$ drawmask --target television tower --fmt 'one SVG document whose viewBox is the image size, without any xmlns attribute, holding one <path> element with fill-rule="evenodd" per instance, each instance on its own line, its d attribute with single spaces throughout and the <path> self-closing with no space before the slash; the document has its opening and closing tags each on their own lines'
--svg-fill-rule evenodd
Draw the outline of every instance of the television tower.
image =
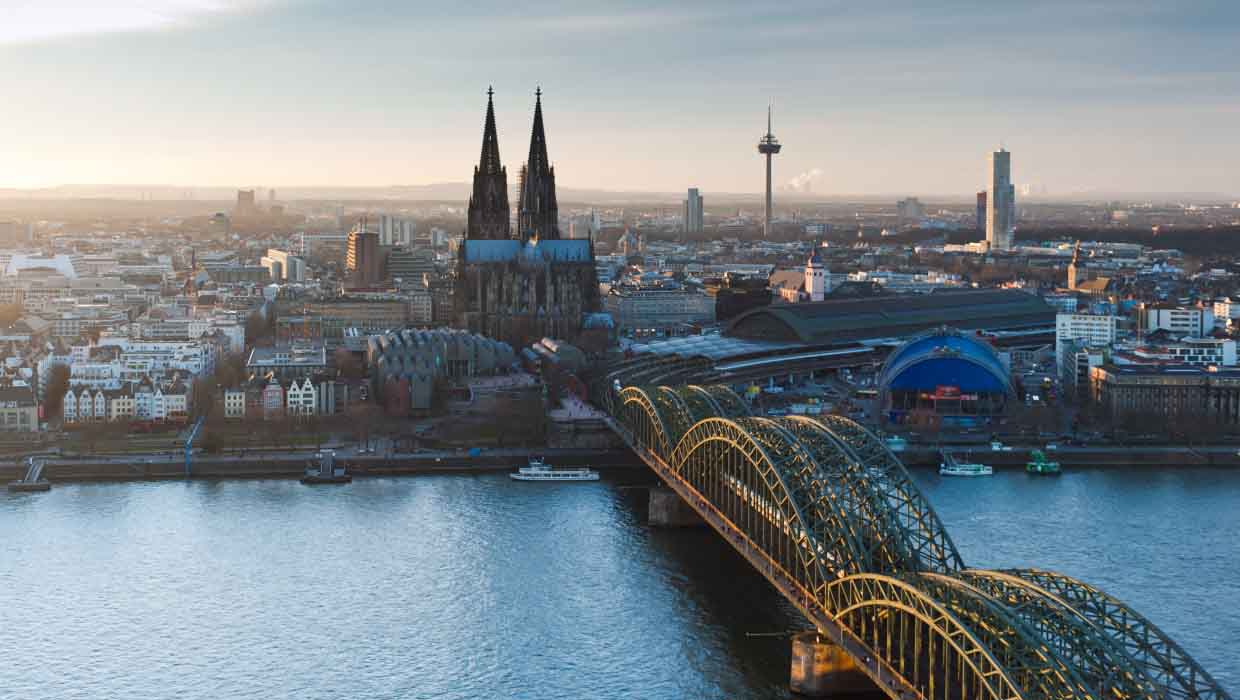
<svg viewBox="0 0 1240 700">
<path fill-rule="evenodd" d="M 769 238 L 772 212 L 772 156 L 780 152 L 781 146 L 773 134 L 771 126 L 771 107 L 768 103 L 768 128 L 766 133 L 760 140 L 758 146 L 759 153 L 765 155 L 766 161 L 765 213 L 763 231 L 764 238 Z"/>
</svg>

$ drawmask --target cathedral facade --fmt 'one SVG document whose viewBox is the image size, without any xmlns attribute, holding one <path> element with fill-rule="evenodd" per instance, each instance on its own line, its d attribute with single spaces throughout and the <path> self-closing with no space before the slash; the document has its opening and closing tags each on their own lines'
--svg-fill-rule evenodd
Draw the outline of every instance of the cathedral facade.
<svg viewBox="0 0 1240 700">
<path fill-rule="evenodd" d="M 506 170 L 500 160 L 492 96 L 489 89 L 480 162 L 475 169 L 464 240 L 458 251 L 455 303 L 457 326 L 520 348 L 547 337 L 572 341 L 580 331 L 585 316 L 600 307 L 592 240 L 560 239 L 554 173 L 548 157 L 541 106 L 541 91 L 537 92 L 529 155 L 520 173 L 516 230 L 512 229 Z"/>
</svg>

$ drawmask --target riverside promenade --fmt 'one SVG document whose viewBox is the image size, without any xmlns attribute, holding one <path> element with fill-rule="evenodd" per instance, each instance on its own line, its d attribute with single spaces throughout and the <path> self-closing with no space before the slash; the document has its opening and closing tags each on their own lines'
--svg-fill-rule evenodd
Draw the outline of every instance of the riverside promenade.
<svg viewBox="0 0 1240 700">
<path fill-rule="evenodd" d="M 587 466 L 599 469 L 617 469 L 644 470 L 645 466 L 628 449 L 488 449 L 472 453 L 462 450 L 420 451 L 415 453 L 359 454 L 351 449 L 337 449 L 337 459 L 355 476 L 373 476 L 503 471 L 526 465 L 530 456 L 540 456 L 558 466 Z M 156 454 L 61 458 L 45 457 L 44 476 L 53 482 L 152 480 L 186 478 L 184 454 Z M 216 455 L 194 454 L 189 476 L 202 479 L 301 478 L 314 456 L 315 450 L 281 451 L 245 450 Z M 0 465 L 0 481 L 19 479 L 26 469 L 17 461 Z"/>
</svg>

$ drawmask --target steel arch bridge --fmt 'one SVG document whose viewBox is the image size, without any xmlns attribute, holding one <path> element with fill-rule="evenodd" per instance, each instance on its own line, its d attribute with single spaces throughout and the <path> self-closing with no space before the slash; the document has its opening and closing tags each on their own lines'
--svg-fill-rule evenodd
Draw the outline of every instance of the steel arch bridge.
<svg viewBox="0 0 1240 700">
<path fill-rule="evenodd" d="M 726 385 L 624 386 L 611 377 L 604 395 L 613 427 L 653 470 L 831 640 L 842 647 L 874 682 L 892 698 L 935 700 L 1183 699 L 1230 700 L 1228 693 L 1168 636 L 1126 605 L 1084 583 L 1056 573 L 1032 569 L 993 571 L 968 568 L 932 507 L 915 486 L 904 466 L 872 432 L 840 416 L 767 418 L 750 416 L 745 402 Z"/>
</svg>

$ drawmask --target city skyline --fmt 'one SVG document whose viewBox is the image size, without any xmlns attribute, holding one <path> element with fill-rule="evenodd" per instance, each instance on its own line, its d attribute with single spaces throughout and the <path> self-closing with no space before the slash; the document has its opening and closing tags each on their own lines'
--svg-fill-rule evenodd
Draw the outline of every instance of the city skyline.
<svg viewBox="0 0 1240 700">
<path fill-rule="evenodd" d="M 778 166 L 775 184 L 822 196 L 908 193 L 968 196 L 986 184 L 982 155 L 1000 142 L 1021 155 L 1014 182 L 1044 187 L 1051 196 L 1087 192 L 1240 192 L 1240 175 L 1227 165 L 1240 157 L 1229 129 L 1240 110 L 1240 78 L 1228 43 L 1238 23 L 1236 10 L 1213 2 L 1173 8 L 1117 3 L 1065 3 L 987 11 L 956 2 L 926 13 L 911 5 L 882 9 L 792 3 L 772 13 L 730 3 L 659 8 L 641 4 L 572 4 L 513 15 L 496 4 L 462 9 L 384 8 L 369 2 L 345 10 L 317 2 L 166 0 L 160 3 L 111 0 L 90 5 L 62 0 L 0 10 L 0 56 L 24 69 L 0 75 L 0 87 L 14 105 L 0 134 L 0 187 L 36 188 L 75 183 L 222 186 L 258 182 L 280 187 L 421 185 L 467 181 L 457 165 L 475 150 L 474 116 L 488 84 L 495 84 L 500 138 L 520 139 L 538 84 L 545 92 L 563 187 L 614 191 L 681 192 L 692 183 L 706 192 L 761 193 L 761 164 L 751 145 L 763 128 L 763 101 L 776 99 L 779 139 L 792 147 Z M 703 81 L 668 78 L 677 75 L 727 75 L 728 90 Z"/>
</svg>

